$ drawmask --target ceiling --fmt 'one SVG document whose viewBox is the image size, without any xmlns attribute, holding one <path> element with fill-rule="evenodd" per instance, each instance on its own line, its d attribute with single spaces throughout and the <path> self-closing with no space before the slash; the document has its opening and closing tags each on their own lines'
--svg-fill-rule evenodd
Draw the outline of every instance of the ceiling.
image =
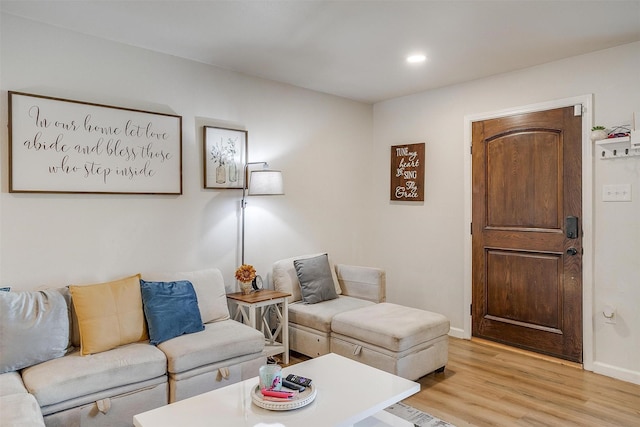
<svg viewBox="0 0 640 427">
<path fill-rule="evenodd" d="M 640 1 L 555 0 L 445 1 L 307 1 L 247 0 L 225 1 L 120 1 L 116 0 L 54 1 L 14 1 L 0 0 L 0 8 L 2 12 L 87 34 L 208 64 L 250 75 L 370 103 L 511 71 L 640 40 Z M 404 59 L 411 53 L 423 53 L 429 58 L 422 64 L 408 64 Z"/>
</svg>

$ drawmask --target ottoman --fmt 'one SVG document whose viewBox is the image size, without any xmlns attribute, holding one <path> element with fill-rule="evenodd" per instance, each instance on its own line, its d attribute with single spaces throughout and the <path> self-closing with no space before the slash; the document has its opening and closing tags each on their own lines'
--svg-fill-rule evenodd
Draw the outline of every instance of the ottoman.
<svg viewBox="0 0 640 427">
<path fill-rule="evenodd" d="M 381 303 L 334 315 L 331 325 L 331 351 L 338 354 L 410 380 L 415 380 L 434 371 L 443 371 L 448 359 L 448 334 L 450 326 L 449 320 L 444 315 L 390 303 Z"/>
</svg>

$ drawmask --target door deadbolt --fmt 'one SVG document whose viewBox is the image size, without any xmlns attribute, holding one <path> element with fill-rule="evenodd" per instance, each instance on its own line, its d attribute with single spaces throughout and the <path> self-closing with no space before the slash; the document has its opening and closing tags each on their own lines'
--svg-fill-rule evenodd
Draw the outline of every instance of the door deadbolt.
<svg viewBox="0 0 640 427">
<path fill-rule="evenodd" d="M 565 227 L 566 237 L 569 239 L 577 239 L 578 237 L 578 218 L 574 216 L 567 216 L 565 219 Z"/>
</svg>

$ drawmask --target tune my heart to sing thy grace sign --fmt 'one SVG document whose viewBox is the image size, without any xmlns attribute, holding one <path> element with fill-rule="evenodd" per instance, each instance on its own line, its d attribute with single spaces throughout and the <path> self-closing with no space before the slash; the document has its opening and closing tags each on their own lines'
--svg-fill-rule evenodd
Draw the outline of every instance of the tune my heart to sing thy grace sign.
<svg viewBox="0 0 640 427">
<path fill-rule="evenodd" d="M 403 145 L 391 146 L 391 177 L 390 200 L 395 201 L 424 201 L 424 176 L 425 168 L 424 164 L 425 150 L 425 143 L 417 143 Z"/>
</svg>

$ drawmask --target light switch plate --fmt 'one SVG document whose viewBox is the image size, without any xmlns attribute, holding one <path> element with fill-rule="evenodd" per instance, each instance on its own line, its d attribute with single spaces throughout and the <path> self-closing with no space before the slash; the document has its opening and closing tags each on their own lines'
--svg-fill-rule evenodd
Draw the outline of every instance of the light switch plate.
<svg viewBox="0 0 640 427">
<path fill-rule="evenodd" d="M 602 201 L 617 202 L 631 201 L 631 184 L 620 184 L 616 185 L 603 185 Z"/>
</svg>

